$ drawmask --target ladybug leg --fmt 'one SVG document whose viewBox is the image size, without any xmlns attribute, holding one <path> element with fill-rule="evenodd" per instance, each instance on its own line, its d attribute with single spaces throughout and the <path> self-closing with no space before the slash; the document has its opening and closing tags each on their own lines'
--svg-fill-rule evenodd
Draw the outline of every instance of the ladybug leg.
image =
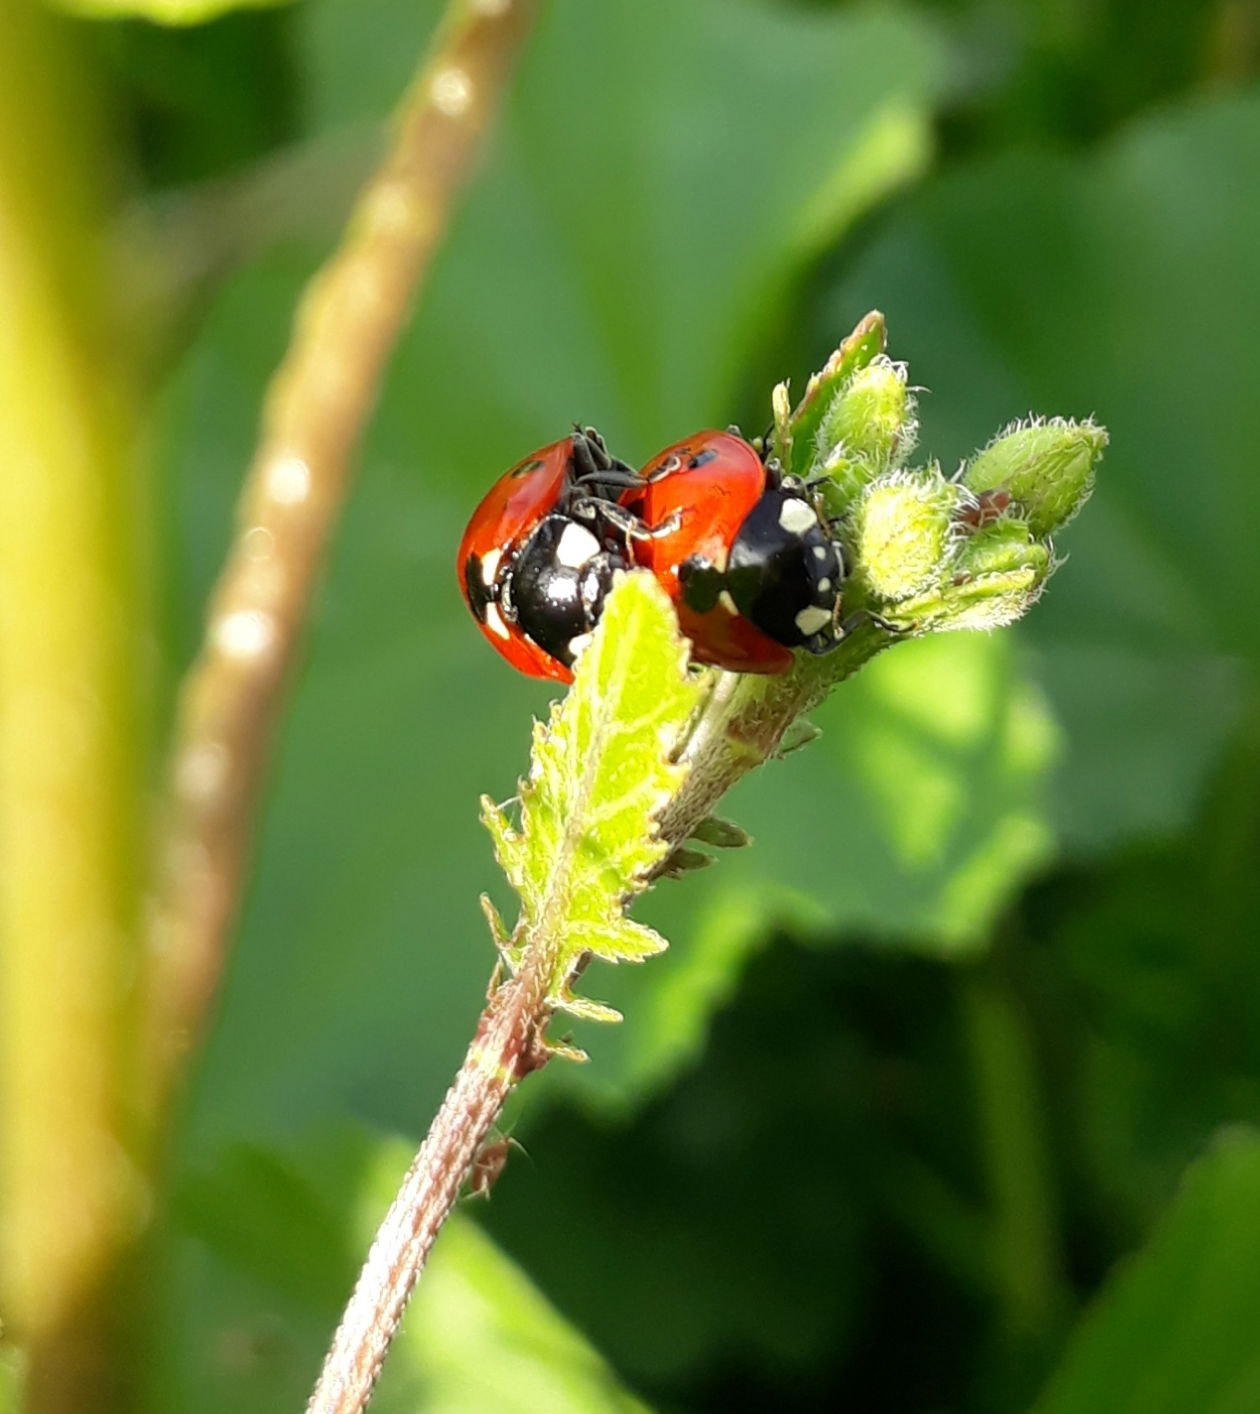
<svg viewBox="0 0 1260 1414">
<path fill-rule="evenodd" d="M 801 645 L 814 656 L 822 656 L 834 650 L 843 640 L 862 627 L 872 626 L 894 636 L 899 636 L 909 631 L 870 610 L 863 608 L 854 611 L 834 625 L 830 632 L 815 634 Z"/>
<path fill-rule="evenodd" d="M 632 512 L 614 502 L 593 496 L 583 496 L 574 500 L 570 508 L 574 515 L 593 521 L 603 520 L 632 538 L 646 538 L 650 533 L 646 523 Z"/>
<path fill-rule="evenodd" d="M 835 645 L 861 627 L 869 625 L 893 635 L 900 635 L 907 631 L 871 610 L 863 608 L 855 611 L 848 615 L 836 626 L 831 646 Z"/>
<path fill-rule="evenodd" d="M 681 525 L 682 519 L 682 510 L 675 510 L 665 520 L 655 527 L 647 528 L 636 538 L 649 539 L 665 538 L 675 533 Z"/>
<path fill-rule="evenodd" d="M 629 539 L 648 540 L 666 537 L 676 531 L 680 522 L 680 512 L 676 511 L 658 526 L 650 527 L 642 519 L 618 504 L 591 497 L 579 499 L 573 503 L 572 513 L 593 519 L 602 519 L 623 532 Z"/>
<path fill-rule="evenodd" d="M 572 479 L 575 485 L 584 487 L 592 484 L 598 487 L 611 487 L 621 489 L 640 487 L 644 484 L 640 475 L 626 464 L 614 460 L 607 469 L 599 469 L 578 474 Z"/>
</svg>

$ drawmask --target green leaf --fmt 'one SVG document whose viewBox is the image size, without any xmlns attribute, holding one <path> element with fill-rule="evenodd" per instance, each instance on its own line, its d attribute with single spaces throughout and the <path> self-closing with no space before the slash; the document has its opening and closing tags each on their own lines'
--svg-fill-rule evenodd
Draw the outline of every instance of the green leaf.
<svg viewBox="0 0 1260 1414">
<path fill-rule="evenodd" d="M 736 824 L 718 816 L 709 816 L 693 830 L 691 838 L 699 842 L 721 849 L 740 849 L 748 846 L 753 842 L 746 831 Z"/>
<path fill-rule="evenodd" d="M 883 315 L 876 310 L 866 315 L 834 351 L 821 370 L 811 376 L 802 397 L 779 436 L 775 452 L 794 475 L 805 475 L 815 450 L 815 440 L 824 419 L 831 411 L 844 386 L 859 372 L 871 364 L 885 350 L 887 333 Z"/>
<path fill-rule="evenodd" d="M 1119 1269 L 1081 1323 L 1061 1367 L 1034 1408 L 1037 1414 L 1212 1414 L 1246 1414 L 1260 1406 L 1260 1357 L 1255 1334 L 1260 1327 L 1260 1264 L 1253 1259 L 1260 1246 L 1260 1137 L 1251 1129 L 1225 1132 L 1209 1155 L 1194 1165 L 1147 1247 Z"/>
<path fill-rule="evenodd" d="M 182 1376 L 154 1405 L 199 1414 L 230 1407 L 242 1414 L 301 1407 L 319 1367 L 322 1351 L 362 1258 L 412 1156 L 411 1143 L 346 1127 L 320 1130 L 285 1148 L 237 1144 L 184 1180 L 179 1197 L 176 1277 L 181 1299 L 166 1308 L 168 1342 L 183 1352 Z M 481 1414 L 485 1409 L 645 1414 L 644 1407 L 621 1387 L 607 1364 L 475 1225 L 457 1214 L 446 1224 L 393 1348 L 372 1407 L 388 1414 Z"/>
<path fill-rule="evenodd" d="M 740 971 L 770 933 L 787 930 L 818 945 L 842 945 L 860 937 L 884 945 L 961 959 L 986 947 L 993 923 L 1026 879 L 1053 857 L 1055 839 L 1050 820 L 1049 772 L 1064 744 L 1043 699 L 1025 680 L 1017 647 L 1008 635 L 957 634 L 931 637 L 898 646 L 872 662 L 815 711 L 825 730 L 811 748 L 771 763 L 739 783 L 727 803 L 755 835 L 755 846 L 675 885 L 655 889 L 636 910 L 676 945 L 650 972 L 619 970 L 602 980 L 601 994 L 635 1022 L 600 1040 L 600 1064 L 541 1079 L 598 1094 L 603 1102 L 642 1098 L 704 1047 L 708 1015 L 731 999 Z"/>
<path fill-rule="evenodd" d="M 490 1409 L 510 1414 L 648 1414 L 647 1407 L 620 1386 L 613 1371 L 547 1301 L 541 1292 L 473 1223 L 456 1218 L 447 1225 L 403 1331 L 397 1358 L 414 1372 L 412 1378 L 422 1384 L 424 1414 L 481 1414 Z"/>
<path fill-rule="evenodd" d="M 669 760 L 701 695 L 698 679 L 688 675 L 688 651 L 667 596 L 651 575 L 635 572 L 613 588 L 589 646 L 580 654 L 570 692 L 552 708 L 548 724 L 535 723 L 531 769 L 519 792 L 521 828 L 513 829 L 500 807 L 485 799 L 482 807 L 500 864 L 521 901 L 521 915 L 508 956 L 518 964 L 527 949 L 544 948 L 553 997 L 559 995 L 577 960 L 589 952 L 610 962 L 639 961 L 662 950 L 666 943 L 651 930 L 624 917 L 625 904 L 646 887 L 647 877 L 670 849 L 655 830 L 658 813 L 685 779 L 686 768 Z"/>
</svg>

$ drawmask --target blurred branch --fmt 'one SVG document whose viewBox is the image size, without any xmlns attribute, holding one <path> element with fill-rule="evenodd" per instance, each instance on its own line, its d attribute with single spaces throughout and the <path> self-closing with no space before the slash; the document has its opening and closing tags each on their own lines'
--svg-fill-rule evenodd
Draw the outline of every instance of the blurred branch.
<svg viewBox="0 0 1260 1414">
<path fill-rule="evenodd" d="M 140 839 L 144 784 L 142 694 L 146 607 L 139 582 L 142 557 L 132 539 L 142 526 L 130 457 L 132 392 L 108 313 L 102 253 L 91 234 L 103 225 L 98 184 L 109 154 L 87 136 L 103 129 L 77 88 L 77 76 L 36 7 L 6 5 L 0 56 L 0 699 L 0 819 L 4 864 L 0 879 L 0 1002 L 3 1253 L 5 1332 L 24 1347 L 27 1366 L 26 1408 L 35 1414 L 133 1408 L 131 1321 L 140 1290 L 119 1278 L 125 1251 L 144 1227 L 146 1135 L 136 1121 L 135 979 L 139 969 Z"/>
<path fill-rule="evenodd" d="M 290 348 L 268 393 L 259 447 L 242 491 L 236 539 L 211 600 L 206 642 L 183 687 L 175 735 L 153 916 L 155 1059 L 158 1086 L 169 1082 L 212 1005 L 239 902 L 256 799 L 281 698 L 330 534 L 346 494 L 349 466 L 375 399 L 383 369 L 406 318 L 413 293 L 444 231 L 449 212 L 502 88 L 526 25 L 524 0 L 454 0 L 425 63 L 399 111 L 392 150 L 357 202 L 342 246 L 312 282 L 299 309 Z"/>
</svg>

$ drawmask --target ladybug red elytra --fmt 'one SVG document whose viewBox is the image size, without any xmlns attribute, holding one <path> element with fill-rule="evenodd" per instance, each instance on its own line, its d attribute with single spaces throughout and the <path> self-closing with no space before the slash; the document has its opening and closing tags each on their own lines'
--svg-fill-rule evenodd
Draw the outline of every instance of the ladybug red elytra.
<svg viewBox="0 0 1260 1414">
<path fill-rule="evenodd" d="M 597 431 L 578 428 L 573 434 L 522 459 L 497 481 L 474 512 L 458 549 L 458 575 L 465 600 L 487 639 L 508 662 L 528 676 L 571 682 L 573 658 L 597 622 L 615 570 L 629 567 L 624 538 L 597 510 L 614 504 L 621 488 L 634 474 L 631 468 L 611 457 Z"/>
<path fill-rule="evenodd" d="M 791 667 L 793 647 L 822 653 L 837 642 L 836 618 L 844 569 L 838 551 L 801 484 L 778 474 L 750 443 L 734 433 L 707 430 L 660 451 L 640 472 L 641 483 L 624 491 L 619 504 L 639 523 L 628 542 L 636 564 L 650 569 L 675 602 L 682 630 L 693 644 L 693 659 L 736 671 L 777 675 Z"/>
</svg>

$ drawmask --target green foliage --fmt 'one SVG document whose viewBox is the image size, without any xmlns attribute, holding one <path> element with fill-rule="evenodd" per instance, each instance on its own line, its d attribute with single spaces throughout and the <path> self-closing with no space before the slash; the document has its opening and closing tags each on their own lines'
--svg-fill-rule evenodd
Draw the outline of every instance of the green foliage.
<svg viewBox="0 0 1260 1414">
<path fill-rule="evenodd" d="M 614 588 L 590 643 L 580 655 L 571 689 L 552 709 L 548 724 L 536 723 L 530 772 L 519 788 L 520 828 L 513 829 L 504 810 L 483 796 L 483 819 L 494 840 L 497 859 L 521 901 L 521 917 L 509 940 L 497 926 L 496 936 L 510 967 L 519 968 L 528 949 L 544 956 L 549 998 L 563 1009 L 588 1019 L 615 1019 L 615 1014 L 570 994 L 567 983 L 580 959 L 588 952 L 609 962 L 641 961 L 667 946 L 654 931 L 624 916 L 625 906 L 645 888 L 648 876 L 670 848 L 656 833 L 658 812 L 686 777 L 686 768 L 669 760 L 701 695 L 700 684 L 687 673 L 688 652 L 667 597 L 649 574 L 632 574 Z"/>
<path fill-rule="evenodd" d="M 1120 1414 L 1175 1414 L 1196 1409 L 1208 1414 L 1245 1414 L 1260 1402 L 1260 1360 L 1255 1341 L 1256 1312 L 1260 1309 L 1260 1267 L 1251 1259 L 1260 1247 L 1260 1138 L 1253 1129 L 1222 1134 L 1212 1152 L 1193 1166 L 1146 1248 L 1123 1265 L 1084 1318 L 1066 1353 L 1064 1364 L 1035 1408 L 1037 1414 L 1089 1414 L 1102 1408 Z"/>
</svg>

